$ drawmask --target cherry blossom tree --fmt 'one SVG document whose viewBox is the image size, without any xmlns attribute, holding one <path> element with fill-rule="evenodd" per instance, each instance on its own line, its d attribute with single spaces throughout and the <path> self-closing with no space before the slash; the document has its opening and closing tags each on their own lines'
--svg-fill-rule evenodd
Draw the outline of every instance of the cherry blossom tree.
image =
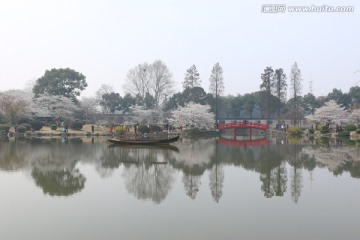
<svg viewBox="0 0 360 240">
<path fill-rule="evenodd" d="M 85 120 L 92 120 L 96 117 L 95 116 L 99 114 L 99 108 L 98 99 L 94 97 L 82 97 L 79 103 L 80 110 L 81 110 L 84 116 Z"/>
<path fill-rule="evenodd" d="M 0 94 L 0 114 L 4 116 L 7 121 L 14 123 L 18 121 L 21 117 L 26 117 L 29 112 L 30 100 L 28 96 L 24 91 L 18 90 L 13 90 L 1 93 Z"/>
<path fill-rule="evenodd" d="M 159 108 L 153 109 L 145 109 L 145 107 L 144 106 L 140 106 L 136 105 L 132 110 L 133 116 L 133 121 L 134 123 L 145 124 L 154 124 L 163 123 L 165 119 L 164 114 L 164 112 L 160 109 Z"/>
<path fill-rule="evenodd" d="M 347 119 L 351 122 L 356 124 L 358 126 L 360 122 L 360 109 L 355 109 L 349 114 Z"/>
<path fill-rule="evenodd" d="M 72 99 L 59 95 L 41 94 L 43 95 L 39 95 L 39 97 L 35 98 L 32 106 L 32 110 L 36 117 L 37 116 L 51 116 L 52 118 L 56 118 L 72 116 L 75 112 L 79 110 L 79 109 Z"/>
<path fill-rule="evenodd" d="M 340 106 L 333 100 L 326 102 L 323 107 L 315 109 L 315 113 L 314 114 L 307 117 L 310 120 L 322 123 L 329 123 L 342 119 L 346 119 L 346 112 L 343 107 Z"/>
<path fill-rule="evenodd" d="M 169 123 L 176 126 L 183 126 L 188 125 L 196 127 L 210 127 L 214 122 L 215 118 L 214 113 L 210 112 L 210 107 L 211 106 L 207 105 L 196 104 L 192 102 L 191 102 L 182 107 L 180 107 L 176 110 L 172 112 L 172 117 L 168 119 Z"/>
</svg>

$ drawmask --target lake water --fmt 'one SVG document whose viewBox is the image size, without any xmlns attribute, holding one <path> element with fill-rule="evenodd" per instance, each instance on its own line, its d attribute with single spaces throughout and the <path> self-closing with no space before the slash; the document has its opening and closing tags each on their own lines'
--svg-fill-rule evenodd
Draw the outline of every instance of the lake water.
<svg viewBox="0 0 360 240">
<path fill-rule="evenodd" d="M 168 239 L 287 239 L 318 239 L 360 239 L 359 221 L 360 205 L 360 148 L 336 141 L 318 143 L 304 139 L 276 139 L 245 141 L 235 141 L 214 138 L 202 139 L 182 139 L 168 148 L 144 147 L 111 147 L 103 138 L 86 138 L 82 139 L 13 139 L 0 141 L 0 239 L 8 240 L 29 239 L 43 240 L 120 239 Z"/>
</svg>

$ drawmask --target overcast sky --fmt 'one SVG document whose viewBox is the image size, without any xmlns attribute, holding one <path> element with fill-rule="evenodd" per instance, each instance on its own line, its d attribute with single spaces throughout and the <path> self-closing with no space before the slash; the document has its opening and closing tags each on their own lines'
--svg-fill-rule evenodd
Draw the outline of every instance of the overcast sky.
<svg viewBox="0 0 360 240">
<path fill-rule="evenodd" d="M 266 67 L 283 68 L 289 78 L 291 65 L 296 61 L 302 72 L 303 82 L 303 94 L 309 93 L 309 82 L 313 81 L 313 92 L 315 96 L 326 95 L 335 87 L 347 93 L 351 87 L 360 82 L 360 67 L 360 0 L 284 0 L 280 1 L 270 0 L 127 0 L 0 0 L 0 91 L 24 88 L 27 82 L 42 77 L 47 69 L 68 67 L 85 74 L 89 86 L 81 96 L 93 96 L 102 84 L 112 85 L 122 96 L 124 93 L 122 88 L 128 71 L 139 63 L 152 62 L 159 59 L 165 63 L 173 74 L 177 89 L 180 92 L 186 70 L 193 64 L 197 66 L 205 91 L 208 91 L 208 81 L 213 65 L 218 61 L 224 70 L 225 93 L 235 95 L 258 91 L 261 83 L 260 75 Z M 274 14 L 261 12 L 263 4 L 307 5 L 354 6 L 354 13 L 293 13 L 287 12 Z"/>
</svg>

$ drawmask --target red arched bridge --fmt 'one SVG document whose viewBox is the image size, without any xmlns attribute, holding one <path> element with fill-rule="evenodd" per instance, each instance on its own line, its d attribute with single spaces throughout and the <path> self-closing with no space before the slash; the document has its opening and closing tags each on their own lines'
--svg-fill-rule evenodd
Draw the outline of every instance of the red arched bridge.
<svg viewBox="0 0 360 240">
<path fill-rule="evenodd" d="M 245 122 L 233 122 L 229 123 L 219 124 L 218 127 L 219 130 L 232 129 L 242 128 L 251 129 L 257 129 L 265 131 L 268 130 L 269 126 L 269 124 L 265 124 L 252 122 L 247 122 L 247 121 Z"/>
<path fill-rule="evenodd" d="M 235 141 L 237 137 L 237 129 L 249 129 L 250 141 L 252 137 L 252 129 L 254 129 L 263 130 L 266 134 L 266 130 L 268 130 L 269 126 L 269 124 L 265 124 L 253 122 L 243 121 L 241 122 L 235 122 L 220 124 L 218 125 L 218 129 L 220 130 L 233 129 L 234 139 Z"/>
</svg>

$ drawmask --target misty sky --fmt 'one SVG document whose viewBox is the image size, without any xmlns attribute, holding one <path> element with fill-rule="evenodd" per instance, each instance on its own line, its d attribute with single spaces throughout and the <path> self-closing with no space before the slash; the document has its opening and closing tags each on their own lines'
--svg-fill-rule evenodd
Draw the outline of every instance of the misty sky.
<svg viewBox="0 0 360 240">
<path fill-rule="evenodd" d="M 193 64 L 197 65 L 202 81 L 202 87 L 208 92 L 208 81 L 213 65 L 218 61 L 224 70 L 225 93 L 235 95 L 258 91 L 261 83 L 260 75 L 267 66 L 284 69 L 289 78 L 291 65 L 296 61 L 302 72 L 303 82 L 303 94 L 309 93 L 309 81 L 313 81 L 313 92 L 316 96 L 329 94 L 334 87 L 346 92 L 353 86 L 360 82 L 360 71 L 360 0 L 284 0 L 280 1 L 270 0 L 216 0 L 127 0 L 0 0 L 0 91 L 25 88 L 27 82 L 41 77 L 47 69 L 68 67 L 82 73 L 87 77 L 88 87 L 81 96 L 93 96 L 102 84 L 112 85 L 123 96 L 123 87 L 128 71 L 139 63 L 152 62 L 159 59 L 165 63 L 173 74 L 176 85 L 176 91 L 180 91 L 186 70 Z M 288 12 L 275 14 L 261 12 L 262 4 L 279 3 L 290 5 L 307 5 L 354 6 L 354 13 L 292 13 Z"/>
</svg>

